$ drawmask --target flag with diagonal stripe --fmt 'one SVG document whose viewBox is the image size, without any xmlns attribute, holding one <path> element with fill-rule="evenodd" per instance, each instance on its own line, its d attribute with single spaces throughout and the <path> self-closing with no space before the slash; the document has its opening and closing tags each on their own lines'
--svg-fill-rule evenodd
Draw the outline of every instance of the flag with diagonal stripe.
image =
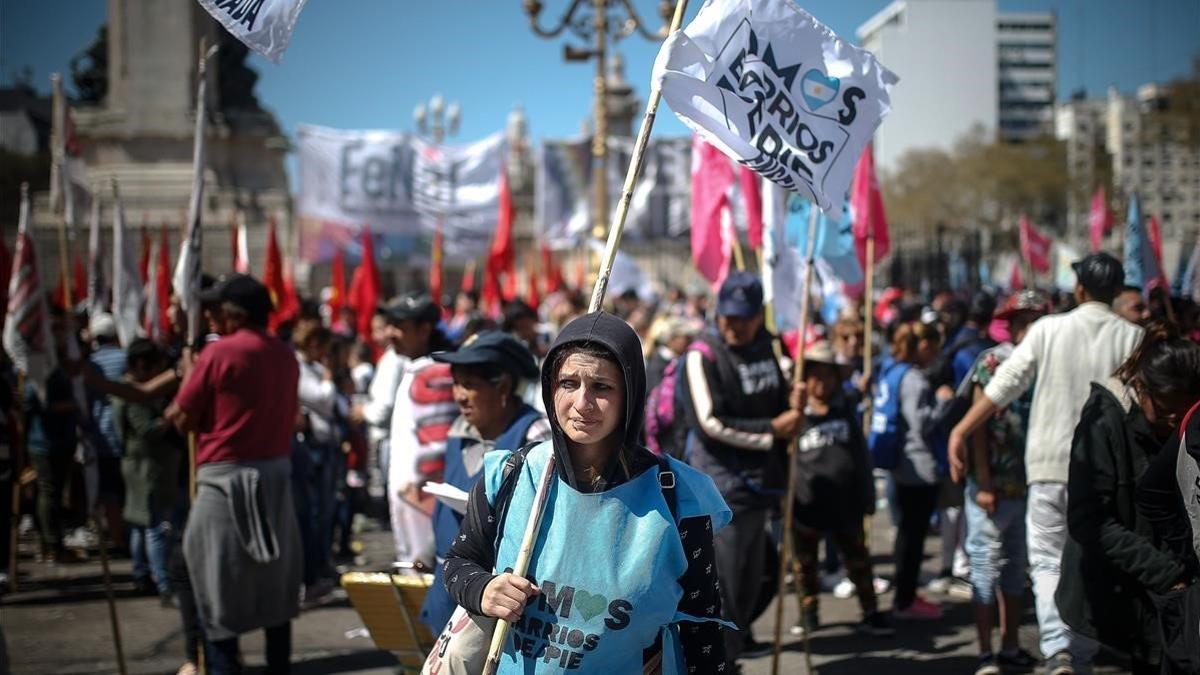
<svg viewBox="0 0 1200 675">
<path fill-rule="evenodd" d="M 40 395 L 44 397 L 44 388 L 47 377 L 57 364 L 44 285 L 40 277 L 33 240 L 29 233 L 30 209 L 27 184 L 22 184 L 18 229 L 11 275 L 8 284 L 8 301 L 3 336 L 3 347 L 10 357 L 17 371 L 24 374 Z"/>
</svg>

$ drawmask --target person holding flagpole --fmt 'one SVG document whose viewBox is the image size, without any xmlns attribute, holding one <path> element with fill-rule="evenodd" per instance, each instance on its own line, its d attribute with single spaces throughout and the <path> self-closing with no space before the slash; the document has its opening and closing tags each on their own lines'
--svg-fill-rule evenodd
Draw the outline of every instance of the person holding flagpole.
<svg viewBox="0 0 1200 675">
<path fill-rule="evenodd" d="M 640 340 L 629 325 L 610 314 L 595 311 L 568 324 L 552 346 L 541 372 L 542 394 L 552 430 L 551 439 L 520 451 L 499 450 L 483 456 L 483 478 L 472 490 L 460 534 L 451 547 L 442 571 L 449 594 L 485 632 L 495 618 L 512 622 L 510 638 L 505 641 L 497 673 L 551 673 L 569 669 L 584 673 L 727 673 L 719 627 L 720 600 L 715 573 L 713 535 L 730 522 L 731 514 L 710 477 L 676 460 L 654 456 L 639 443 L 645 400 L 645 374 Z M 517 557 L 542 468 L 553 455 L 557 468 L 540 523 L 540 541 L 524 577 L 506 573 Z"/>
</svg>

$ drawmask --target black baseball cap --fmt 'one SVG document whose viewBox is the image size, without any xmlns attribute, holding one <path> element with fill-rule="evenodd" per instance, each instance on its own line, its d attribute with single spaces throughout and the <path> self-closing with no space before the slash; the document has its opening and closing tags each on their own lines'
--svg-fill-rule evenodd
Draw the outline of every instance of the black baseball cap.
<svg viewBox="0 0 1200 675">
<path fill-rule="evenodd" d="M 1103 299 L 1111 299 L 1125 283 L 1125 273 L 1122 263 L 1110 254 L 1103 252 L 1091 254 L 1071 264 L 1079 283 L 1092 296 Z"/>
<path fill-rule="evenodd" d="M 510 373 L 516 378 L 532 379 L 537 377 L 539 370 L 533 355 L 525 345 L 508 333 L 493 330 L 479 333 L 469 339 L 459 350 L 452 352 L 439 352 L 431 355 L 435 361 L 457 365 L 494 365 Z"/>
<path fill-rule="evenodd" d="M 389 321 L 396 322 L 407 320 L 416 320 L 431 323 L 438 323 L 442 312 L 429 294 L 418 292 L 410 292 L 391 300 L 383 310 Z"/>
<path fill-rule="evenodd" d="M 243 274 L 233 274 L 219 280 L 208 288 L 200 291 L 199 298 L 203 304 L 227 302 L 242 308 L 252 317 L 261 319 L 267 317 L 274 307 L 267 288 L 254 277 Z"/>
<path fill-rule="evenodd" d="M 727 277 L 720 288 L 718 296 L 717 315 L 724 316 L 747 318 L 757 315 L 763 308 L 763 288 L 757 276 L 749 272 L 743 271 L 737 271 Z"/>
</svg>

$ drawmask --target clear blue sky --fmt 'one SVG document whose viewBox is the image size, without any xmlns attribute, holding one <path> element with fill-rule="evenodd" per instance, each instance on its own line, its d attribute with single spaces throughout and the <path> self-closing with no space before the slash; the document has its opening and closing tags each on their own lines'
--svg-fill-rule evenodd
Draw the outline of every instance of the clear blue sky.
<svg viewBox="0 0 1200 675">
<path fill-rule="evenodd" d="M 561 49 L 570 39 L 541 40 L 528 29 L 520 0 L 310 0 L 300 17 L 291 45 L 280 66 L 253 55 L 250 64 L 259 72 L 258 97 L 278 115 L 289 134 L 302 122 L 345 128 L 410 128 L 413 106 L 436 92 L 461 103 L 464 112 L 461 139 L 476 139 L 500 128 L 513 105 L 524 105 L 534 138 L 574 136 L 591 107 L 591 64 L 562 62 Z M 1143 82 L 1168 79 L 1187 72 L 1200 49 L 1200 0 L 999 0 L 1000 11 L 1056 10 L 1059 18 L 1059 97 L 1083 87 L 1093 96 L 1101 95 L 1110 84 L 1130 91 Z M 51 71 L 67 72 L 70 58 L 92 40 L 105 17 L 106 2 L 99 0 L 0 0 L 0 81 L 7 83 L 25 66 L 31 66 L 35 85 L 45 91 Z M 851 41 L 856 27 L 887 4 L 887 0 L 805 0 L 800 4 Z M 634 35 L 618 47 L 626 58 L 628 78 L 644 98 L 656 47 Z M 671 114 L 661 114 L 656 134 L 682 134 L 685 129 Z M 657 0 L 633 1 L 653 27 L 658 27 Z M 545 18 L 556 17 L 569 0 L 546 0 Z M 688 18 L 697 12 L 702 0 L 692 0 Z"/>
</svg>

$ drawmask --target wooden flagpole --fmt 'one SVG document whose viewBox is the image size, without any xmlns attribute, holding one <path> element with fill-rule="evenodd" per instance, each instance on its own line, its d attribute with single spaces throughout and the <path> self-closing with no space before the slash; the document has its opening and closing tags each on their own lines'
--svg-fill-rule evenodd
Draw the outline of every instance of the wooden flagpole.
<svg viewBox="0 0 1200 675">
<path fill-rule="evenodd" d="M 793 557 L 793 539 L 794 503 L 796 488 L 795 458 L 798 453 L 799 438 L 789 444 L 787 475 L 787 487 L 784 498 L 778 581 L 775 612 L 775 626 L 771 675 L 778 675 L 779 671 L 782 643 L 783 603 L 786 596 L 786 574 Z M 793 370 L 793 383 L 803 383 L 806 340 L 810 310 L 810 293 L 813 276 L 818 207 L 814 204 L 810 212 L 806 245 L 806 261 L 805 278 L 802 290 L 797 354 Z M 800 603 L 799 612 L 803 630 L 803 638 L 806 672 L 814 673 L 809 646 L 810 629 L 803 606 L 804 594 L 798 574 L 794 576 Z"/>
<path fill-rule="evenodd" d="M 634 188 L 641 169 L 648 145 L 649 139 L 661 98 L 661 89 L 653 83 L 627 172 L 623 189 L 601 259 L 595 285 L 589 306 L 589 313 L 599 311 L 602 306 L 629 209 Z M 553 452 L 546 464 L 538 483 L 532 507 L 512 574 L 521 577 L 525 576 L 540 527 L 541 519 L 556 470 Z M 483 671 L 484 675 L 495 675 L 510 625 L 507 621 L 499 620 L 496 625 Z M 680 29 L 688 0 L 677 0 L 669 32 L 673 34 Z"/>
<path fill-rule="evenodd" d="M 875 248 L 874 225 L 869 226 L 866 239 L 865 280 L 863 303 L 864 310 L 863 363 L 863 380 L 869 384 L 873 377 L 873 333 L 874 327 L 873 304 L 875 257 Z M 873 399 L 869 388 L 863 393 L 864 409 L 862 422 L 864 439 L 869 437 L 873 410 Z M 871 516 L 863 516 L 863 531 L 864 543 L 869 553 L 870 550 L 871 528 Z"/>
</svg>

